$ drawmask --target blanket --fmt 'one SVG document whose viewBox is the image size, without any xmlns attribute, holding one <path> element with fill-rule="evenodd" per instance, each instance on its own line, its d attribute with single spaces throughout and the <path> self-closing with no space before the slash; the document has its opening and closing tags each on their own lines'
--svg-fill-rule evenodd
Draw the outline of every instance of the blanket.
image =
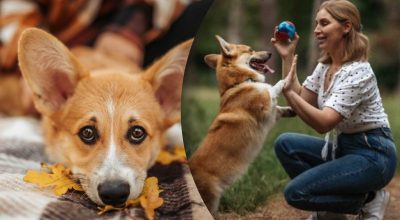
<svg viewBox="0 0 400 220">
<path fill-rule="evenodd" d="M 133 207 L 127 208 L 121 211 L 112 211 L 99 216 L 97 206 L 82 192 L 70 191 L 65 195 L 58 197 L 53 194 L 50 189 L 39 188 L 34 184 L 24 182 L 23 177 L 27 170 L 40 170 L 40 162 L 50 163 L 44 152 L 44 143 L 40 133 L 40 127 L 38 121 L 26 118 L 8 119 L 0 118 L 0 219 L 69 219 L 73 220 L 82 219 L 146 219 L 144 211 L 141 207 Z M 212 217 L 206 208 L 196 188 L 187 165 L 179 162 L 174 162 L 168 165 L 155 164 L 148 172 L 148 176 L 154 176 L 158 178 L 159 182 L 159 186 L 163 191 L 159 194 L 164 200 L 164 204 L 155 211 L 155 219 L 212 219 Z"/>
</svg>

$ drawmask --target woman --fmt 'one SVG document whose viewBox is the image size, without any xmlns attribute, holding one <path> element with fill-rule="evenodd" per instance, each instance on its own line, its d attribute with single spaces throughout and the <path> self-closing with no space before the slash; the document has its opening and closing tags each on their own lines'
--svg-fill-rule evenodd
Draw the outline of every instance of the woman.
<svg viewBox="0 0 400 220">
<path fill-rule="evenodd" d="M 285 198 L 289 204 L 299 209 L 316 211 L 309 219 L 346 219 L 345 214 L 359 214 L 360 219 L 383 219 L 384 212 L 389 200 L 389 193 L 382 189 L 393 177 L 396 167 L 396 148 L 392 138 L 388 120 L 383 108 L 375 76 L 368 62 L 368 38 L 361 33 L 361 25 L 359 12 L 353 4 L 345 0 L 331 0 L 323 3 L 320 7 L 315 19 L 316 25 L 314 32 L 319 47 L 322 51 L 319 63 L 312 74 L 305 81 L 301 87 L 296 74 L 296 66 L 297 58 L 294 53 L 298 39 L 298 35 L 290 42 L 281 42 L 274 38 L 271 39 L 282 59 L 283 67 L 283 75 L 288 81 L 283 93 L 288 103 L 303 121 L 321 134 L 329 132 L 324 139 L 301 134 L 285 133 L 278 137 L 275 144 L 275 151 L 283 167 L 292 179 L 286 187 L 285 192 Z"/>
</svg>

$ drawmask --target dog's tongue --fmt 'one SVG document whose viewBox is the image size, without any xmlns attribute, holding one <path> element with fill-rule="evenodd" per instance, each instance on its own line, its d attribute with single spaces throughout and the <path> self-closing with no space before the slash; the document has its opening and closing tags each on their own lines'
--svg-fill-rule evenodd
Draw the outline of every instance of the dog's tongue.
<svg viewBox="0 0 400 220">
<path fill-rule="evenodd" d="M 252 61 L 250 62 L 250 66 L 256 70 L 260 71 L 261 73 L 261 70 L 263 74 L 271 73 L 271 74 L 275 72 L 275 71 L 266 64 L 266 62 L 262 62 Z"/>
<path fill-rule="evenodd" d="M 275 71 L 267 65 L 265 64 L 264 63 L 263 72 L 265 73 L 269 73 L 273 74 Z"/>
</svg>

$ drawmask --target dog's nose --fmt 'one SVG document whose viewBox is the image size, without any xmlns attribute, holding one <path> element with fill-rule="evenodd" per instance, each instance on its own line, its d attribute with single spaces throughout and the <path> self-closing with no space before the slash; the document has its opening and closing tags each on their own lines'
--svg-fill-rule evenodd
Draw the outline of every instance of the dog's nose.
<svg viewBox="0 0 400 220">
<path fill-rule="evenodd" d="M 270 59 L 272 55 L 272 53 L 271 52 L 267 52 L 267 59 Z"/>
<path fill-rule="evenodd" d="M 271 58 L 272 54 L 272 53 L 267 51 L 263 51 L 262 53 L 261 51 L 260 57 L 261 55 L 262 59 L 269 60 Z"/>
<path fill-rule="evenodd" d="M 127 182 L 119 180 L 115 180 L 111 181 L 106 181 L 98 185 L 98 193 L 100 197 L 104 204 L 108 205 L 117 206 L 123 205 L 126 201 L 130 193 L 130 186 Z"/>
</svg>

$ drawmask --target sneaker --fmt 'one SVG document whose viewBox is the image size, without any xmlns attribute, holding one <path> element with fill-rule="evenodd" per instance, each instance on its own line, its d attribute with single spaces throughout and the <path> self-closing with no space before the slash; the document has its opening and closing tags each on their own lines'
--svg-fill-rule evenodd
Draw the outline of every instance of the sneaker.
<svg viewBox="0 0 400 220">
<path fill-rule="evenodd" d="M 364 205 L 364 207 L 362 208 L 358 218 L 362 220 L 383 220 L 384 214 L 386 209 L 389 202 L 390 194 L 386 191 L 382 189 L 377 191 L 376 191 L 374 199 Z"/>
<path fill-rule="evenodd" d="M 345 214 L 335 213 L 323 211 L 321 212 L 313 212 L 307 220 L 347 220 L 347 218 Z"/>
</svg>

